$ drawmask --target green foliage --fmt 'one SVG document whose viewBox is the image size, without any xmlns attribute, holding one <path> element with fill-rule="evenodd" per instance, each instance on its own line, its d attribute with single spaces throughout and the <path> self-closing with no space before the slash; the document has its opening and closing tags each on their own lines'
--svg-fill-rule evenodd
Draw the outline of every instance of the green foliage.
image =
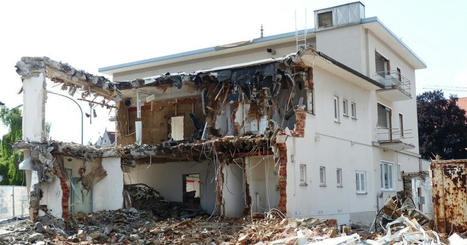
<svg viewBox="0 0 467 245">
<path fill-rule="evenodd" d="M 434 158 L 435 155 L 440 155 L 441 159 L 467 159 L 467 120 L 465 116 L 465 111 L 461 109 L 457 106 L 457 98 L 452 96 L 448 99 L 445 98 L 443 92 L 439 90 L 427 92 L 417 96 L 417 105 L 418 121 L 419 137 L 420 153 L 424 159 Z"/>
<path fill-rule="evenodd" d="M 10 109 L 3 107 L 0 111 L 0 118 L 4 125 L 9 128 L 9 132 L 2 137 L 0 144 L 1 149 L 0 162 L 0 175 L 4 176 L 0 184 L 7 185 L 19 185 L 23 184 L 23 179 L 24 171 L 18 170 L 18 165 L 23 159 L 23 154 L 18 152 L 15 153 L 12 148 L 12 143 L 22 139 L 22 117 L 21 112 L 18 108 Z"/>
</svg>

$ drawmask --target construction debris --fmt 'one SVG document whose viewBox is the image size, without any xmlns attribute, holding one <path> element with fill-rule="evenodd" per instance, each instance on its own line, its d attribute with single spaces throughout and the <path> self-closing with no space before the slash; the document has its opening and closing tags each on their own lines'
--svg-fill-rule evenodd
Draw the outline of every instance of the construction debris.
<svg viewBox="0 0 467 245">
<path fill-rule="evenodd" d="M 415 208 L 415 205 L 413 201 L 407 193 L 403 191 L 401 191 L 387 200 L 385 205 L 379 211 L 375 219 L 374 224 L 371 228 L 377 230 L 378 227 L 384 229 L 388 223 L 392 222 L 402 216 L 410 217 L 411 219 L 415 219 L 421 225 L 432 227 L 432 223 L 431 219 Z"/>
<path fill-rule="evenodd" d="M 175 202 L 171 202 L 165 201 L 158 191 L 145 184 L 140 183 L 138 184 L 132 184 L 124 186 L 124 193 L 125 207 L 130 208 L 135 208 L 139 210 L 151 211 L 154 217 L 154 219 L 159 220 L 170 218 L 190 218 L 203 213 L 201 210 L 185 206 L 183 203 Z"/>
<path fill-rule="evenodd" d="M 0 244 L 45 244 L 78 244 L 101 244 L 105 243 L 118 244 L 259 244 L 371 244 L 379 245 L 386 244 L 447 244 L 450 240 L 452 244 L 463 244 L 458 242 L 465 242 L 465 234 L 454 234 L 448 238 L 446 234 L 439 234 L 426 227 L 421 226 L 416 220 L 402 216 L 387 224 L 384 233 L 356 233 L 346 228 L 338 228 L 336 220 L 313 218 L 302 219 L 292 218 L 282 218 L 280 213 L 272 211 L 267 213 L 265 217 L 256 219 L 247 217 L 234 219 L 228 218 L 215 218 L 204 215 L 183 219 L 173 218 L 161 219 L 149 211 L 130 208 L 111 211 L 104 211 L 88 214 L 79 213 L 72 216 L 75 224 L 72 228 L 67 229 L 63 220 L 55 218 L 49 215 L 39 217 L 36 223 L 26 220 L 21 221 L 8 225 L 0 226 Z"/>
</svg>

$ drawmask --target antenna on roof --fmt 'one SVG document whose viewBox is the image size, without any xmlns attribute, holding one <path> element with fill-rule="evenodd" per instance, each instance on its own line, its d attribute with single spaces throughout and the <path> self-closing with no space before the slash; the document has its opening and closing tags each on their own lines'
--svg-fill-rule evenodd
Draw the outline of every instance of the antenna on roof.
<svg viewBox="0 0 467 245">
<path fill-rule="evenodd" d="M 260 34 L 261 32 L 260 37 L 261 38 L 265 37 L 263 35 L 264 28 L 263 30 L 263 24 L 261 24 Z"/>
<path fill-rule="evenodd" d="M 302 49 L 306 49 L 307 43 L 307 10 L 305 7 L 304 12 L 304 29 L 305 30 L 301 31 L 298 30 L 297 25 L 297 12 L 295 9 L 295 30 L 296 46 L 297 52 Z M 301 32 L 302 32 L 304 33 L 302 34 Z"/>
</svg>

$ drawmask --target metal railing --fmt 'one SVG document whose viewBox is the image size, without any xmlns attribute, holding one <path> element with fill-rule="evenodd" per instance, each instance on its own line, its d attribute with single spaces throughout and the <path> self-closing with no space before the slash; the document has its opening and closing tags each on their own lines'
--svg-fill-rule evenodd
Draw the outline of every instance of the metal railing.
<svg viewBox="0 0 467 245">
<path fill-rule="evenodd" d="M 375 76 L 375 79 L 387 88 L 393 89 L 396 88 L 400 90 L 401 92 L 410 97 L 411 97 L 411 82 L 403 76 L 397 71 L 393 71 L 389 72 L 376 72 Z"/>
<path fill-rule="evenodd" d="M 412 129 L 405 129 L 401 132 L 402 131 L 398 128 L 377 128 L 376 133 L 376 137 L 377 141 L 382 142 L 388 142 L 401 141 L 405 139 L 408 139 L 413 138 L 412 133 Z"/>
</svg>

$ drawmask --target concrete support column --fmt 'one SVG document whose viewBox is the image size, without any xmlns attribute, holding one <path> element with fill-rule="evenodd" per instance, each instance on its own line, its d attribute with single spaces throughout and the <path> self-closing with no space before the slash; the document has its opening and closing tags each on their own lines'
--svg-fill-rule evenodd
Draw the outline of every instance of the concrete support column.
<svg viewBox="0 0 467 245">
<path fill-rule="evenodd" d="M 40 73 L 36 76 L 28 77 L 23 79 L 23 117 L 22 124 L 23 136 L 23 140 L 29 141 L 42 142 L 46 140 L 45 125 L 45 116 L 46 90 L 46 83 L 45 78 L 43 73 Z"/>
<path fill-rule="evenodd" d="M 23 77 L 23 102 L 22 135 L 22 140 L 29 141 L 42 142 L 46 140 L 45 125 L 45 116 L 46 90 L 46 80 L 43 72 L 26 77 Z M 27 191 L 29 195 L 33 186 L 38 183 L 37 171 L 32 170 L 31 164 L 24 164 L 19 167 L 25 171 Z M 31 220 L 38 214 L 30 208 Z M 31 153 L 25 151 L 24 158 L 27 159 Z"/>
</svg>

